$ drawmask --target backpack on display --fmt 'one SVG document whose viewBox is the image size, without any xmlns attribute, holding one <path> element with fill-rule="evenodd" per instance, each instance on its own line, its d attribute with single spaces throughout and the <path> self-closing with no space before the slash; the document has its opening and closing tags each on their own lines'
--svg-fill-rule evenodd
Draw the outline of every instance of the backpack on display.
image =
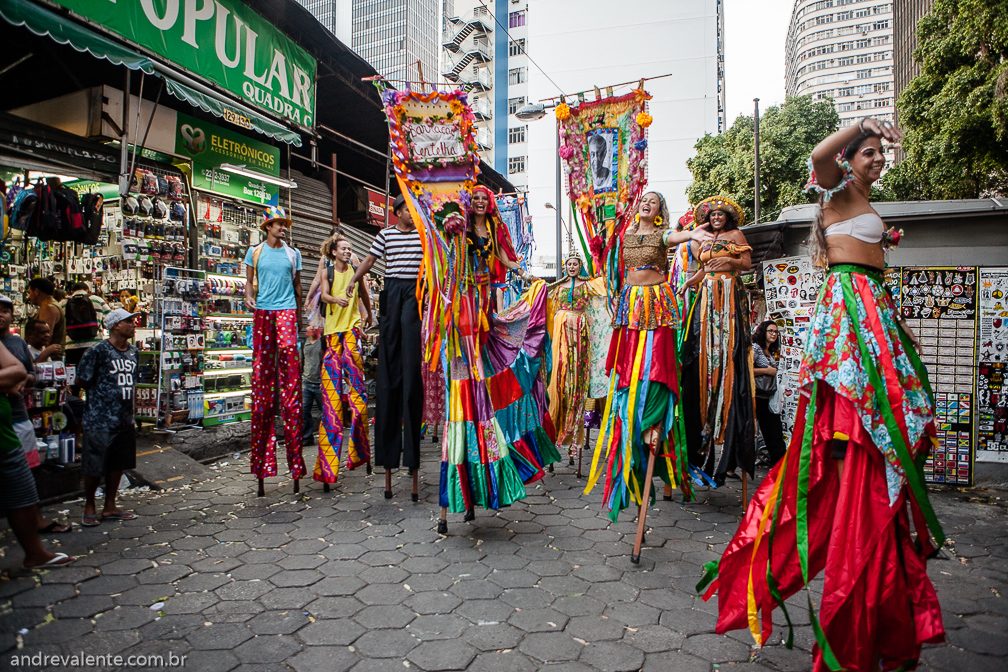
<svg viewBox="0 0 1008 672">
<path fill-rule="evenodd" d="M 51 189 L 55 203 L 58 223 L 58 240 L 76 242 L 81 240 L 85 232 L 84 218 L 79 196 L 75 190 L 62 185 Z"/>
<path fill-rule="evenodd" d="M 97 244 L 100 238 L 104 220 L 103 203 L 104 199 L 101 194 L 89 193 L 84 196 L 81 202 L 81 207 L 83 211 L 84 227 L 83 233 L 78 241 L 87 245 L 93 245 Z"/>
<path fill-rule="evenodd" d="M 59 220 L 57 212 L 54 191 L 47 183 L 40 180 L 34 189 L 37 199 L 37 203 L 32 214 L 29 218 L 26 230 L 27 235 L 43 241 L 50 241 L 59 239 Z"/>
<path fill-rule="evenodd" d="M 98 332 L 98 322 L 97 313 L 91 300 L 87 295 L 73 295 L 68 299 L 65 309 L 66 334 L 74 341 L 82 341 L 94 339 Z"/>
<path fill-rule="evenodd" d="M 37 205 L 38 201 L 38 197 L 33 189 L 21 189 L 16 195 L 9 208 L 11 228 L 25 231 Z"/>
</svg>

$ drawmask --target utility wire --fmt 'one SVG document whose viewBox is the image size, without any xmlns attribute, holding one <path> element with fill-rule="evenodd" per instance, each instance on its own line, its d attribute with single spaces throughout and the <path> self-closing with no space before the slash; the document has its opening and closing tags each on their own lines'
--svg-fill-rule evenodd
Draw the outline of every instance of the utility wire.
<svg viewBox="0 0 1008 672">
<path fill-rule="evenodd" d="M 546 78 L 561 93 L 561 97 L 565 95 L 562 88 L 545 72 L 527 52 L 522 44 L 518 46 L 521 51 L 529 60 Z M 507 28 L 503 25 L 493 12 L 489 8 L 483 0 L 478 0 L 482 6 L 494 20 L 507 37 L 509 46 L 513 42 Z"/>
</svg>

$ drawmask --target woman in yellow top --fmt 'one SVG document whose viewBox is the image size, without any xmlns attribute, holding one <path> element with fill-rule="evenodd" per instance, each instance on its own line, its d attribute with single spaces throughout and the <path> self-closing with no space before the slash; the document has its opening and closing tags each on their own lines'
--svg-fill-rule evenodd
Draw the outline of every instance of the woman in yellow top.
<svg viewBox="0 0 1008 672">
<path fill-rule="evenodd" d="M 550 335 L 552 368 L 548 388 L 549 412 L 557 431 L 557 446 L 567 445 L 570 465 L 574 464 L 575 450 L 580 456 L 580 447 L 584 441 L 585 412 L 594 408 L 594 398 L 606 396 L 608 379 L 604 374 L 604 365 L 612 332 L 611 321 L 604 305 L 606 292 L 603 278 L 589 279 L 579 256 L 572 252 L 565 264 L 565 277 L 550 287 L 547 308 L 547 324 Z M 590 382 L 601 378 L 603 385 L 596 385 L 594 395 Z M 581 476 L 581 466 L 579 458 L 577 476 Z M 605 319 L 596 319 L 601 311 Z M 593 311 L 593 303 L 599 306 Z"/>
<path fill-rule="evenodd" d="M 348 468 L 352 469 L 366 462 L 370 474 L 370 452 L 366 385 L 363 372 L 363 364 L 358 343 L 362 337 L 361 316 L 358 301 L 363 302 L 366 314 L 364 327 L 369 328 L 373 320 L 370 298 L 362 277 L 349 295 L 347 290 L 354 275 L 354 269 L 349 263 L 352 253 L 350 241 L 338 234 L 330 240 L 336 255 L 321 281 L 321 301 L 324 306 L 324 333 L 326 349 L 323 359 L 322 374 L 323 417 L 319 433 L 319 453 L 313 474 L 314 479 L 327 485 L 337 482 L 343 438 L 343 391 L 347 390 L 346 398 L 352 414 L 350 440 L 348 448 Z"/>
<path fill-rule="evenodd" d="M 694 217 L 700 228 L 713 234 L 712 240 L 691 243 L 691 251 L 701 267 L 679 292 L 698 285 L 696 296 L 687 315 L 687 335 L 680 354 L 683 371 L 684 418 L 690 463 L 702 469 L 719 486 L 724 484 L 726 478 L 739 478 L 734 471 L 740 466 L 752 479 L 755 465 L 755 389 L 748 299 L 740 277 L 751 265 L 751 249 L 739 227 L 744 222 L 744 214 L 738 205 L 726 197 L 716 196 L 704 200 L 695 208 Z M 715 469 L 714 448 L 717 444 L 723 447 Z"/>
</svg>

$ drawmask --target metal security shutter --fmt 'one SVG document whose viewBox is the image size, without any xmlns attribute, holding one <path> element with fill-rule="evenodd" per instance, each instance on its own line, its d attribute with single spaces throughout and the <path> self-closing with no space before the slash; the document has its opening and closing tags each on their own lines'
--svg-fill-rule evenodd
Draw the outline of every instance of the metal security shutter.
<svg viewBox="0 0 1008 672">
<path fill-rule="evenodd" d="M 296 170 L 291 170 L 291 177 L 298 185 L 296 189 L 290 191 L 291 216 L 294 223 L 291 234 L 293 246 L 301 250 L 303 260 L 302 283 L 307 297 L 307 291 L 315 275 L 320 257 L 319 248 L 332 228 L 332 194 L 328 184 L 320 180 L 307 176 Z M 341 225 L 344 233 L 351 242 L 353 250 L 360 260 L 364 258 L 372 244 L 373 236 L 348 225 Z M 371 269 L 380 275 L 384 275 L 385 269 L 384 260 L 378 260 Z M 281 205 L 286 205 L 288 192 L 284 189 L 281 194 Z"/>
</svg>

